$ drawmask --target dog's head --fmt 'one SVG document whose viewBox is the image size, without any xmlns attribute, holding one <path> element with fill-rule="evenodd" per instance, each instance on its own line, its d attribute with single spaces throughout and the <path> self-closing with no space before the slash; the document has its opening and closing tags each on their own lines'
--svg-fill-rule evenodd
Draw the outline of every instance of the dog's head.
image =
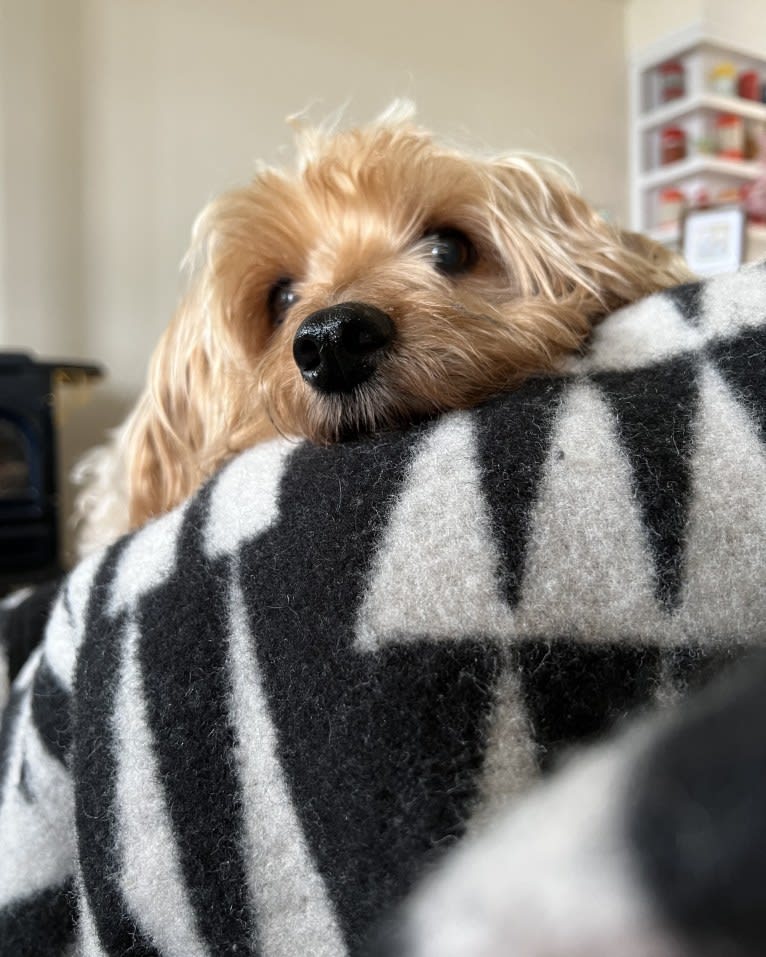
<svg viewBox="0 0 766 957">
<path fill-rule="evenodd" d="M 428 413 L 470 406 L 521 381 L 526 375 L 553 370 L 564 355 L 578 348 L 595 320 L 625 303 L 686 278 L 686 271 L 656 245 L 611 227 L 580 198 L 560 166 L 524 155 L 487 160 L 442 146 L 395 110 L 369 127 L 337 133 L 315 130 L 300 133 L 297 167 L 291 171 L 263 169 L 250 185 L 216 199 L 199 217 L 189 257 L 190 290 L 154 356 L 150 386 L 132 427 L 131 507 L 134 524 L 169 507 L 185 496 L 228 455 L 277 432 L 325 441 L 401 424 Z"/>
</svg>

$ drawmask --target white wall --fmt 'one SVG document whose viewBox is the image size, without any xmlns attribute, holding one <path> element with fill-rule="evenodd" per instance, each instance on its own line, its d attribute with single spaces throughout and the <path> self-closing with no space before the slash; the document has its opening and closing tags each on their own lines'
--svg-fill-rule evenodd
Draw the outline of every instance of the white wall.
<svg viewBox="0 0 766 957">
<path fill-rule="evenodd" d="M 590 199 L 623 216 L 627 196 L 623 4 L 615 0 L 388 0 L 384 4 L 355 0 L 95 0 L 0 0 L 0 333 L 0 345 L 36 350 L 45 356 L 74 355 L 106 363 L 111 375 L 95 401 L 71 420 L 65 433 L 65 463 L 120 417 L 140 386 L 152 346 L 171 314 L 178 291 L 178 267 L 195 213 L 214 193 L 248 178 L 258 157 L 276 163 L 291 141 L 284 117 L 314 102 L 317 118 L 350 99 L 349 117 L 368 120 L 398 94 L 416 99 L 422 121 L 443 134 L 499 150 L 525 147 L 557 156 L 572 166 Z"/>
<path fill-rule="evenodd" d="M 82 288 L 81 229 L 83 174 L 81 149 L 80 44 L 79 3 L 57 3 L 52 0 L 0 0 L 0 258 L 0 295 L 0 344 L 32 347 L 46 353 L 79 352 L 83 347 L 79 317 L 83 315 Z"/>
<path fill-rule="evenodd" d="M 660 0 L 627 0 L 625 11 L 625 44 L 629 55 L 639 53 L 659 39 L 694 24 L 702 26 L 707 34 L 719 40 L 748 48 L 762 55 L 766 55 L 766 0 Z"/>
<path fill-rule="evenodd" d="M 766 2 L 762 0 L 704 0 L 704 20 L 709 32 L 718 39 L 749 48 L 762 55 L 766 55 Z"/>
<path fill-rule="evenodd" d="M 678 31 L 691 24 L 701 22 L 703 18 L 704 0 L 632 0 L 627 0 L 625 11 L 625 38 L 626 48 L 629 54 L 641 51 L 662 37 Z"/>
</svg>

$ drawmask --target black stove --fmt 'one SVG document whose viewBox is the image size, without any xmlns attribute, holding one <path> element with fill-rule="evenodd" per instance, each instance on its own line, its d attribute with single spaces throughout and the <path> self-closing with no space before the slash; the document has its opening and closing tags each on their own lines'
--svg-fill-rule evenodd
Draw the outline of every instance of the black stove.
<svg viewBox="0 0 766 957">
<path fill-rule="evenodd" d="M 83 376 L 100 377 L 101 371 L 97 366 L 66 362 L 39 362 L 25 354 L 0 352 L 0 590 L 13 584 L 43 580 L 60 574 L 57 471 L 57 446 L 54 419 L 55 386 L 60 382 L 81 380 Z"/>
</svg>

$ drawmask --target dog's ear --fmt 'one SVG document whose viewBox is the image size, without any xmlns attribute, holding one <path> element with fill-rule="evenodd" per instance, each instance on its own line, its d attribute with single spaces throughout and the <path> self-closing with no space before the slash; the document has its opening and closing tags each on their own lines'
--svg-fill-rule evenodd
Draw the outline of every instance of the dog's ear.
<svg viewBox="0 0 766 957">
<path fill-rule="evenodd" d="M 259 398 L 251 360 L 246 357 L 231 330 L 232 319 L 230 303 L 216 303 L 222 315 L 211 317 L 203 312 L 212 305 L 201 301 L 197 290 L 184 301 L 152 356 L 147 387 L 131 418 L 125 438 L 130 526 L 136 528 L 152 517 L 164 513 L 185 499 L 230 456 L 276 433 Z"/>
<path fill-rule="evenodd" d="M 625 250 L 635 254 L 661 277 L 669 276 L 673 284 L 686 281 L 694 277 L 682 257 L 665 246 L 643 234 L 625 230 L 620 230 L 619 235 L 619 240 Z"/>
<path fill-rule="evenodd" d="M 196 490 L 230 455 L 276 434 L 258 391 L 252 368 L 257 356 L 246 352 L 237 332 L 246 309 L 208 262 L 196 270 L 188 292 L 153 353 L 145 389 L 125 422 L 114 432 L 108 444 L 95 448 L 77 465 L 72 478 L 80 487 L 75 504 L 78 555 L 83 555 L 176 506 Z"/>
<path fill-rule="evenodd" d="M 514 156 L 489 163 L 490 205 L 494 216 L 493 231 L 512 278 L 522 296 L 542 297 L 557 302 L 569 301 L 595 318 L 658 290 L 689 280 L 692 276 L 682 259 L 646 237 L 633 233 L 623 232 L 608 222 L 583 200 L 565 170 L 556 164 L 530 156 Z"/>
<path fill-rule="evenodd" d="M 255 368 L 269 338 L 263 323 L 257 322 L 253 273 L 269 251 L 260 249 L 251 224 L 254 192 L 246 188 L 225 194 L 204 208 L 193 227 L 192 244 L 185 261 L 189 276 L 187 293 L 152 356 L 147 385 L 123 436 L 131 527 L 137 527 L 154 515 L 162 514 L 190 495 L 228 456 L 276 434 L 259 392 Z"/>
<path fill-rule="evenodd" d="M 79 489 L 75 500 L 74 523 L 77 534 L 77 554 L 82 557 L 171 508 L 190 494 L 202 478 L 200 458 L 211 433 L 205 419 L 215 418 L 216 396 L 211 386 L 210 364 L 203 344 L 195 330 L 199 324 L 193 299 L 187 299 L 162 337 L 151 359 L 149 376 L 142 393 L 126 420 L 112 433 L 107 443 L 90 450 L 76 465 L 71 477 Z"/>
<path fill-rule="evenodd" d="M 193 332 L 198 321 L 193 300 L 185 302 L 164 334 L 152 357 L 147 385 L 128 422 L 124 437 L 130 527 L 138 527 L 151 517 L 165 512 L 187 497 L 203 478 L 202 459 L 209 457 L 206 448 L 210 444 L 211 421 L 221 417 L 220 398 L 212 387 L 213 373 L 207 349 Z"/>
</svg>

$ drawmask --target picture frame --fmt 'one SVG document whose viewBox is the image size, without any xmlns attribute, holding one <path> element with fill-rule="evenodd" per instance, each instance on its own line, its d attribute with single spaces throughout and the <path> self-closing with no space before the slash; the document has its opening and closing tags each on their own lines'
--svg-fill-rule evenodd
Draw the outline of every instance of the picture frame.
<svg viewBox="0 0 766 957">
<path fill-rule="evenodd" d="M 747 220 L 745 209 L 740 204 L 723 204 L 718 206 L 687 210 L 683 217 L 681 233 L 681 252 L 693 273 L 703 277 L 734 271 L 745 261 L 746 232 Z"/>
</svg>

